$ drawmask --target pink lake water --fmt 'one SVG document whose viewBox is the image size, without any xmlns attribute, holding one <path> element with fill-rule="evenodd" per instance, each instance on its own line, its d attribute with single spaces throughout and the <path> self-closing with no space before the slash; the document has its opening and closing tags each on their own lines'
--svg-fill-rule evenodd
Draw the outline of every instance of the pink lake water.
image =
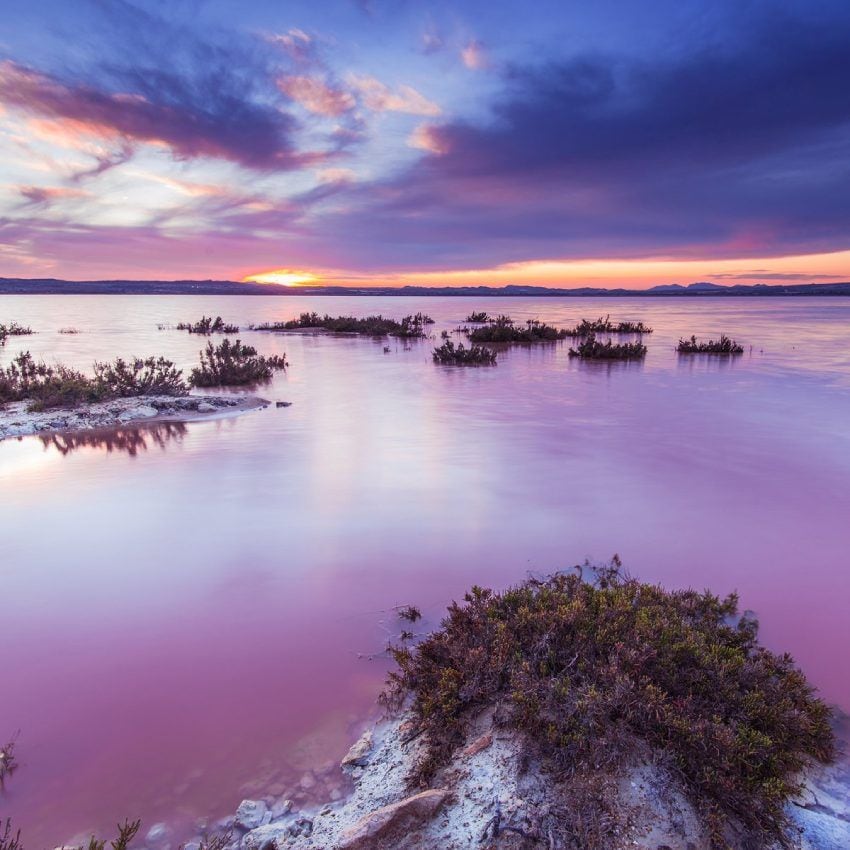
<svg viewBox="0 0 850 850">
<path fill-rule="evenodd" d="M 33 437 L 0 443 L 0 599 L 0 739 L 18 731 L 19 768 L 0 795 L 0 818 L 11 817 L 30 847 L 51 846 L 131 816 L 171 823 L 188 835 L 196 818 L 229 815 L 242 798 L 294 782 L 305 770 L 341 756 L 374 704 L 388 665 L 380 652 L 400 629 L 393 607 L 414 602 L 425 611 L 425 630 L 473 583 L 502 588 L 524 577 L 619 553 L 632 575 L 669 586 L 740 592 L 742 605 L 758 613 L 767 645 L 793 654 L 827 699 L 850 710 L 850 298 L 609 299 L 5 296 L 0 301 L 0 320 L 30 324 L 39 334 L 0 349 L 0 364 L 21 350 L 87 369 L 93 360 L 162 353 L 188 369 L 203 340 L 156 326 L 216 313 L 238 324 L 290 318 L 302 311 L 400 316 L 423 309 L 437 320 L 432 332 L 454 328 L 472 308 L 565 325 L 610 312 L 613 319 L 641 319 L 654 327 L 645 363 L 592 365 L 568 359 L 569 343 L 510 349 L 493 369 L 437 367 L 430 358 L 434 340 L 403 343 L 344 337 L 242 333 L 265 354 L 285 352 L 292 365 L 260 393 L 293 404 L 218 421 L 53 441 Z M 673 349 L 680 335 L 716 336 L 725 331 L 748 348 L 736 359 L 680 358 Z"/>
</svg>

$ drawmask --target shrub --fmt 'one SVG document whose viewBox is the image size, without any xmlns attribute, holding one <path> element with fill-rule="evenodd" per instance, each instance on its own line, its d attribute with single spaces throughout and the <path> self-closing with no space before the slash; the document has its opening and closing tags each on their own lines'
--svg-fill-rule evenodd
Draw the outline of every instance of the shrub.
<svg viewBox="0 0 850 850">
<path fill-rule="evenodd" d="M 197 387 L 202 387 L 249 384 L 270 380 L 275 370 L 287 368 L 286 356 L 260 356 L 254 347 L 242 344 L 238 338 L 234 343 L 227 339 L 217 346 L 209 342 L 204 351 L 200 352 L 200 365 L 192 369 L 188 382 Z"/>
<path fill-rule="evenodd" d="M 486 311 L 473 311 L 468 315 L 464 321 L 472 323 L 485 323 L 491 321 L 491 319 Z"/>
<path fill-rule="evenodd" d="M 22 352 L 4 369 L 0 369 L 0 404 L 16 401 L 30 400 L 29 410 L 38 411 L 59 407 L 70 407 L 116 398 L 149 394 L 174 395 L 186 395 L 187 389 L 173 363 L 163 358 L 133 359 L 129 364 L 119 358 L 112 364 L 95 363 L 95 377 L 91 378 L 76 370 L 60 364 L 51 367 L 42 361 L 36 362 L 29 352 Z"/>
<path fill-rule="evenodd" d="M 225 323 L 219 315 L 214 319 L 202 315 L 201 319 L 193 324 L 181 322 L 176 325 L 177 330 L 185 330 L 192 334 L 210 335 L 214 333 L 218 333 L 231 334 L 239 332 L 239 327 L 235 325 Z"/>
<path fill-rule="evenodd" d="M 516 325 L 513 320 L 506 316 L 499 316 L 488 325 L 470 330 L 466 329 L 470 341 L 474 343 L 506 343 L 525 344 L 556 341 L 567 337 L 567 331 L 559 329 L 536 320 L 527 320 L 524 327 Z"/>
<path fill-rule="evenodd" d="M 587 359 L 639 359 L 645 357 L 647 350 L 646 346 L 639 342 L 614 344 L 610 339 L 604 343 L 598 341 L 592 333 L 575 348 L 571 348 L 568 354 L 572 357 L 579 357 Z"/>
<path fill-rule="evenodd" d="M 303 329 L 322 329 L 336 333 L 348 333 L 372 336 L 425 337 L 423 325 L 433 323 L 434 319 L 422 313 L 406 316 L 400 321 L 377 315 L 361 318 L 350 316 L 331 317 L 327 314 L 323 317 L 316 313 L 301 313 L 298 319 L 284 322 L 265 323 L 251 327 L 255 331 L 283 331 Z"/>
<path fill-rule="evenodd" d="M 110 842 L 111 850 L 128 850 L 130 843 L 135 837 L 141 826 L 141 819 L 133 822 L 126 821 L 123 825 L 117 825 L 118 834 L 116 839 Z M 0 835 L 0 850 L 23 850 L 20 838 L 20 831 L 12 833 L 11 821 L 7 820 L 3 831 Z M 107 841 L 98 839 L 92 836 L 85 847 L 73 848 L 73 850 L 105 850 Z"/>
<path fill-rule="evenodd" d="M 173 362 L 163 357 L 135 358 L 128 362 L 120 358 L 111 363 L 94 363 L 95 383 L 101 387 L 105 396 L 122 397 L 148 395 L 165 395 L 172 396 L 187 395 L 188 389 L 182 378 L 182 371 L 175 368 Z"/>
<path fill-rule="evenodd" d="M 80 333 L 79 329 L 72 327 L 66 327 L 64 328 L 60 328 L 58 332 L 59 334 L 68 335 L 75 335 Z"/>
<path fill-rule="evenodd" d="M 573 794 L 576 812 L 601 801 L 580 797 L 594 787 L 591 779 L 638 756 L 661 758 L 681 780 L 717 847 L 725 846 L 723 832 L 732 822 L 749 833 L 755 847 L 783 839 L 787 824 L 784 806 L 801 788 L 800 772 L 812 759 L 827 762 L 835 756 L 829 711 L 788 655 L 777 655 L 758 645 L 758 624 L 750 615 L 738 616 L 736 595 L 722 599 L 706 591 L 670 591 L 623 576 L 617 557 L 610 566 L 595 570 L 593 580 L 585 581 L 583 571 L 530 581 L 500 593 L 474 586 L 461 604 L 453 603 L 439 629 L 417 646 L 391 649 L 399 669 L 390 674 L 384 704 L 397 709 L 410 695 L 412 710 L 428 744 L 414 780 L 426 783 L 464 741 L 467 721 L 481 710 L 496 705 L 502 723 L 519 732 L 529 755 L 537 758 Z"/>
<path fill-rule="evenodd" d="M 585 336 L 597 333 L 634 334 L 645 334 L 652 333 L 653 329 L 640 321 L 636 322 L 626 321 L 616 323 L 610 322 L 610 316 L 590 321 L 585 319 L 568 332 L 570 336 Z"/>
<path fill-rule="evenodd" d="M 694 335 L 688 340 L 680 339 L 677 347 L 677 351 L 684 354 L 701 353 L 726 355 L 741 354 L 744 350 L 742 346 L 724 334 L 717 340 L 710 340 L 706 342 L 698 342 Z"/>
<path fill-rule="evenodd" d="M 15 749 L 17 741 L 17 733 L 4 745 L 0 749 L 0 790 L 4 787 L 6 778 L 11 776 L 17 768 L 18 764 L 15 755 Z"/>
<path fill-rule="evenodd" d="M 0 324 L 0 345 L 5 344 L 9 336 L 20 336 L 33 334 L 32 328 L 23 326 L 13 321 L 8 325 Z"/>
<path fill-rule="evenodd" d="M 466 365 L 494 365 L 497 357 L 496 352 L 483 346 L 473 345 L 466 349 L 462 343 L 455 346 L 452 341 L 448 340 L 433 350 L 433 358 L 435 362 L 443 364 Z"/>
</svg>

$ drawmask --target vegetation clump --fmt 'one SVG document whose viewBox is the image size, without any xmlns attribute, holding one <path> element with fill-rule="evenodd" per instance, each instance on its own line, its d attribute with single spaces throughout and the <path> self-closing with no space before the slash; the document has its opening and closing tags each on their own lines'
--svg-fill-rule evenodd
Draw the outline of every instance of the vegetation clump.
<svg viewBox="0 0 850 850">
<path fill-rule="evenodd" d="M 641 321 L 636 322 L 626 321 L 615 323 L 610 320 L 610 315 L 593 320 L 584 319 L 569 332 L 569 336 L 585 336 L 598 333 L 629 334 L 648 334 L 653 332 L 652 328 L 646 325 Z"/>
<path fill-rule="evenodd" d="M 15 748 L 17 740 L 17 734 L 4 745 L 0 749 L 0 790 L 4 787 L 6 778 L 11 776 L 17 768 L 18 764 L 15 755 Z"/>
<path fill-rule="evenodd" d="M 21 336 L 33 334 L 33 330 L 27 326 L 23 326 L 16 322 L 13 321 L 7 325 L 0 323 L 0 345 L 5 344 L 9 336 Z"/>
<path fill-rule="evenodd" d="M 615 343 L 610 339 L 603 343 L 597 340 L 593 333 L 574 348 L 570 348 L 569 356 L 587 359 L 642 359 L 646 354 L 647 350 L 646 346 L 639 342 L 627 343 Z"/>
<path fill-rule="evenodd" d="M 111 850 L 126 850 L 137 834 L 141 826 L 141 820 L 131 821 L 117 825 L 118 837 L 110 842 Z M 23 850 L 19 830 L 13 834 L 10 820 L 6 820 L 3 830 L 0 834 L 0 850 Z M 87 845 L 82 845 L 75 848 L 67 848 L 67 850 L 106 850 L 106 841 L 98 839 L 92 835 Z"/>
<path fill-rule="evenodd" d="M 226 339 L 217 346 L 209 342 L 204 351 L 200 352 L 200 364 L 192 369 L 188 380 L 192 386 L 201 387 L 240 385 L 268 381 L 276 370 L 285 369 L 288 365 L 284 355 L 260 356 L 254 347 L 242 344 L 239 339 L 232 342 Z"/>
<path fill-rule="evenodd" d="M 677 352 L 685 354 L 708 354 L 731 355 L 743 353 L 744 349 L 740 344 L 723 334 L 719 340 L 709 340 L 705 342 L 699 342 L 694 335 L 689 339 L 680 339 L 677 348 Z"/>
<path fill-rule="evenodd" d="M 439 630 L 414 647 L 392 647 L 398 670 L 390 674 L 384 703 L 397 709 L 408 700 L 427 744 L 413 781 L 427 783 L 464 742 L 468 722 L 481 711 L 495 706 L 498 723 L 515 730 L 527 751 L 519 757 L 535 758 L 568 790 L 561 838 L 568 847 L 609 846 L 581 839 L 581 812 L 600 808 L 592 778 L 638 759 L 653 759 L 682 781 L 716 848 L 725 847 L 729 829 L 746 833 L 740 846 L 766 846 L 786 838 L 786 803 L 802 789 L 801 771 L 813 760 L 829 762 L 836 754 L 828 707 L 819 699 L 789 655 L 776 655 L 758 644 L 756 619 L 739 613 L 735 594 L 723 599 L 707 591 L 671 591 L 624 576 L 617 556 L 609 566 L 594 569 L 588 581 L 583 568 L 541 580 L 533 579 L 500 593 L 474 586 L 461 604 L 453 603 Z"/>
<path fill-rule="evenodd" d="M 434 320 L 428 315 L 421 313 L 406 316 L 400 321 L 378 315 L 361 318 L 350 316 L 331 317 L 328 313 L 321 317 L 317 312 L 301 313 L 298 319 L 283 322 L 265 323 L 253 326 L 250 329 L 261 331 L 285 331 L 305 329 L 319 329 L 337 333 L 347 333 L 379 337 L 388 336 L 408 338 L 425 336 L 424 325 L 433 324 Z"/>
<path fill-rule="evenodd" d="M 442 345 L 434 349 L 433 354 L 434 361 L 441 364 L 466 365 L 495 365 L 497 356 L 496 352 L 483 346 L 471 345 L 468 349 L 461 342 L 456 346 L 452 341 L 446 340 Z"/>
<path fill-rule="evenodd" d="M 119 358 L 111 364 L 94 363 L 94 377 L 90 377 L 75 369 L 59 364 L 52 366 L 34 359 L 29 352 L 22 352 L 4 369 L 0 369 L 0 405 L 10 402 L 30 400 L 30 410 L 37 411 L 60 407 L 73 407 L 86 403 L 94 403 L 119 398 L 153 394 L 174 396 L 185 395 L 188 391 L 180 370 L 175 369 L 174 363 L 162 357 L 138 358 L 127 361 Z"/>
<path fill-rule="evenodd" d="M 471 323 L 486 323 L 491 321 L 489 314 L 485 311 L 473 311 L 468 315 L 464 321 Z"/>
<path fill-rule="evenodd" d="M 476 343 L 503 343 L 526 344 L 541 342 L 550 342 L 563 339 L 568 335 L 568 331 L 553 327 L 537 320 L 527 320 L 523 326 L 518 325 L 507 316 L 501 315 L 485 326 L 466 331 L 471 342 Z"/>
<path fill-rule="evenodd" d="M 185 330 L 192 334 L 209 335 L 216 333 L 233 334 L 239 332 L 239 327 L 231 324 L 225 323 L 219 315 L 213 319 L 212 317 L 202 316 L 202 318 L 194 323 L 179 322 L 176 326 L 177 330 Z"/>
</svg>

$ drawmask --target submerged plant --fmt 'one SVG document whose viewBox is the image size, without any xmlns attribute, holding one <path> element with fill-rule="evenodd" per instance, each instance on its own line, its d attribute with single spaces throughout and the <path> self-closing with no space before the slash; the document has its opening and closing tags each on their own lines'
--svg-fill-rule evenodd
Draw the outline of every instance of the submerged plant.
<svg viewBox="0 0 850 850">
<path fill-rule="evenodd" d="M 585 336 L 598 333 L 631 334 L 647 334 L 652 333 L 653 329 L 642 322 L 623 321 L 615 323 L 610 320 L 610 315 L 593 320 L 584 319 L 567 333 L 571 336 Z"/>
<path fill-rule="evenodd" d="M 0 345 L 5 344 L 9 336 L 20 336 L 33 334 L 33 330 L 27 326 L 23 326 L 16 322 L 12 321 L 9 325 L 1 324 L 0 322 Z"/>
<path fill-rule="evenodd" d="M 699 342 L 694 335 L 689 339 L 680 339 L 677 348 L 678 352 L 684 354 L 702 353 L 726 355 L 740 354 L 744 351 L 743 347 L 735 341 L 723 334 L 719 340 L 710 340 L 703 342 Z"/>
<path fill-rule="evenodd" d="M 611 339 L 603 343 L 596 339 L 595 335 L 591 334 L 575 348 L 570 348 L 569 355 L 573 357 L 579 357 L 587 359 L 642 359 L 646 354 L 647 350 L 646 346 L 639 342 L 629 343 L 614 343 Z"/>
<path fill-rule="evenodd" d="M 495 351 L 479 345 L 471 345 L 468 349 L 461 342 L 456 346 L 452 341 L 446 340 L 443 344 L 433 350 L 433 358 L 435 362 L 443 364 L 464 365 L 495 365 L 497 355 Z"/>
<path fill-rule="evenodd" d="M 491 321 L 489 314 L 485 311 L 473 311 L 468 315 L 464 321 L 471 323 L 485 323 Z"/>
<path fill-rule="evenodd" d="M 420 313 L 409 315 L 399 321 L 378 315 L 362 318 L 351 316 L 332 317 L 328 315 L 321 316 L 314 312 L 300 314 L 298 319 L 281 322 L 265 323 L 253 326 L 251 330 L 266 331 L 286 331 L 306 329 L 324 330 L 336 333 L 346 333 L 372 336 L 425 337 L 424 325 L 435 322 L 430 316 Z"/>
<path fill-rule="evenodd" d="M 724 834 L 731 825 L 745 832 L 754 847 L 786 838 L 785 804 L 801 789 L 801 771 L 813 760 L 829 762 L 836 752 L 829 711 L 788 655 L 774 654 L 757 643 L 758 622 L 739 613 L 735 594 L 722 599 L 706 591 L 671 591 L 624 576 L 617 557 L 586 581 L 584 571 L 531 580 L 500 593 L 474 586 L 461 604 L 453 603 L 439 629 L 418 645 L 392 648 L 397 667 L 390 675 L 383 702 L 395 709 L 408 701 L 428 744 L 413 780 L 426 784 L 464 741 L 468 723 L 479 711 L 496 706 L 499 722 L 519 733 L 528 757 L 537 758 L 570 795 L 563 825 L 567 846 L 609 846 L 581 841 L 580 812 L 600 807 L 593 778 L 612 773 L 635 758 L 655 758 L 680 779 L 717 848 L 725 847 Z"/>
<path fill-rule="evenodd" d="M 185 330 L 192 334 L 209 335 L 216 333 L 233 334 L 239 332 L 239 327 L 235 325 L 225 323 L 219 315 L 215 319 L 203 315 L 201 319 L 194 323 L 181 322 L 176 325 L 176 330 Z"/>
<path fill-rule="evenodd" d="M 285 369 L 288 364 L 284 355 L 260 356 L 254 347 L 242 344 L 239 339 L 232 342 L 226 339 L 217 346 L 209 341 L 205 350 L 200 352 L 200 364 L 192 369 L 189 378 L 189 383 L 197 387 L 203 387 L 250 384 L 269 380 L 275 371 Z"/>
<path fill-rule="evenodd" d="M 6 778 L 12 775 L 17 768 L 18 764 L 14 753 L 17 740 L 17 733 L 4 745 L 0 749 L 0 788 L 3 788 Z"/>
<path fill-rule="evenodd" d="M 537 320 L 527 320 L 523 326 L 517 324 L 508 316 L 500 315 L 485 326 L 472 329 L 464 329 L 472 343 L 504 343 L 525 344 L 556 341 L 567 337 L 567 331 L 553 327 Z"/>
</svg>

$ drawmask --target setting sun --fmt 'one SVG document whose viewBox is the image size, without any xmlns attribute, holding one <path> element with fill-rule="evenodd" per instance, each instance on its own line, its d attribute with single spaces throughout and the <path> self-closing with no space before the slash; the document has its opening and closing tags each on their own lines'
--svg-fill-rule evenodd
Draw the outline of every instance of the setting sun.
<svg viewBox="0 0 850 850">
<path fill-rule="evenodd" d="M 241 282 L 273 284 L 287 286 L 297 286 L 312 283 L 318 283 L 320 279 L 314 274 L 307 272 L 303 272 L 287 269 L 279 269 L 250 275 L 243 278 Z"/>
</svg>

